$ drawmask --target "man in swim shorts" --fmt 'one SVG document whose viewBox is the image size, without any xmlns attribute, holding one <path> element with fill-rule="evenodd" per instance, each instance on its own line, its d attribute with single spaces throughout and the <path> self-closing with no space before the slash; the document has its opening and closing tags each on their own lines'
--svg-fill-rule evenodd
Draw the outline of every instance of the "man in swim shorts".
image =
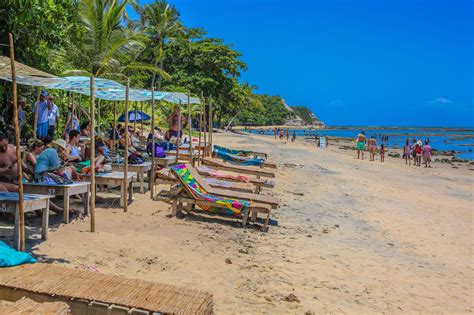
<svg viewBox="0 0 474 315">
<path fill-rule="evenodd" d="M 357 142 L 356 146 L 357 150 L 357 157 L 359 160 L 361 155 L 363 161 L 364 159 L 364 152 L 366 141 L 365 131 L 361 131 L 361 132 L 356 138 L 356 142 Z"/>
</svg>

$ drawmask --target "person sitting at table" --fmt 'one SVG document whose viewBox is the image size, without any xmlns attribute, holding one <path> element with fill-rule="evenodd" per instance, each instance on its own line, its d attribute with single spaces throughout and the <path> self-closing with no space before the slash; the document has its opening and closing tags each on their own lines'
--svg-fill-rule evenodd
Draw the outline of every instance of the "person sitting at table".
<svg viewBox="0 0 474 315">
<path fill-rule="evenodd" d="M 16 152 L 16 148 L 14 145 L 10 144 L 8 139 L 4 132 L 0 130 L 0 191 L 17 192 L 18 190 L 18 171 L 17 167 L 18 162 Z M 25 163 L 22 164 L 23 169 L 27 169 Z"/>
<path fill-rule="evenodd" d="M 67 161 L 70 162 L 79 162 L 83 160 L 81 152 L 81 148 L 79 147 L 80 137 L 80 132 L 76 130 L 71 130 L 69 133 L 69 141 L 67 145 L 67 147 L 69 151 L 69 156 L 67 157 Z"/>
<path fill-rule="evenodd" d="M 104 164 L 112 162 L 112 159 L 110 155 L 110 150 L 103 138 L 97 135 L 95 143 L 96 147 L 96 166 L 98 162 L 103 165 Z"/>
<path fill-rule="evenodd" d="M 26 166 L 25 173 L 29 176 L 27 177 L 31 177 L 30 179 L 34 176 L 34 172 L 37 161 L 36 160 L 39 155 L 44 151 L 45 147 L 44 142 L 38 139 L 32 139 L 28 145 L 29 152 L 26 152 L 25 158 Z"/>
</svg>

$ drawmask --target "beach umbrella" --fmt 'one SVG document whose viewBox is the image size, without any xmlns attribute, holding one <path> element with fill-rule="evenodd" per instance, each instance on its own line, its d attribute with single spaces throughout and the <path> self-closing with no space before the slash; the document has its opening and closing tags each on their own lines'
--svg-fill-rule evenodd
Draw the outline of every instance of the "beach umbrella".
<svg viewBox="0 0 474 315">
<path fill-rule="evenodd" d="M 151 116 L 150 116 L 142 111 L 138 110 L 130 110 L 132 111 L 128 111 L 128 120 L 129 122 L 142 121 L 147 121 L 151 119 Z M 125 113 L 122 113 L 119 117 L 118 121 L 121 122 L 125 122 Z"/>
</svg>

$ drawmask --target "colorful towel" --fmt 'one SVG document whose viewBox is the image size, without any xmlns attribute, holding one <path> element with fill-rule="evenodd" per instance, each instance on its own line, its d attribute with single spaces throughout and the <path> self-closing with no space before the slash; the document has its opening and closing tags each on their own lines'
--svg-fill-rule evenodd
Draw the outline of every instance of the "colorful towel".
<svg viewBox="0 0 474 315">
<path fill-rule="evenodd" d="M 252 151 L 244 150 L 240 150 L 230 149 L 216 145 L 214 145 L 214 150 L 218 150 L 229 153 L 235 155 L 247 157 L 251 156 L 253 152 Z"/>
<path fill-rule="evenodd" d="M 208 194 L 204 188 L 199 184 L 184 164 L 179 164 L 172 167 L 172 169 L 182 180 L 189 188 L 194 197 L 198 200 L 202 200 L 218 204 L 226 207 L 228 215 L 238 216 L 247 212 L 249 207 L 250 207 L 250 203 L 246 201 L 215 196 Z M 198 205 L 205 210 L 210 211 L 213 210 L 209 207 Z"/>
<path fill-rule="evenodd" d="M 214 151 L 215 156 L 216 156 L 227 162 L 238 165 L 253 166 L 260 166 L 265 162 L 261 159 L 242 156 L 232 154 L 215 148 Z"/>
<path fill-rule="evenodd" d="M 205 173 L 207 176 L 217 178 L 223 179 L 227 179 L 239 181 L 248 183 L 249 181 L 249 177 L 244 175 L 235 175 L 219 173 L 219 172 L 215 170 L 205 166 L 201 166 L 196 168 L 199 172 Z"/>
</svg>

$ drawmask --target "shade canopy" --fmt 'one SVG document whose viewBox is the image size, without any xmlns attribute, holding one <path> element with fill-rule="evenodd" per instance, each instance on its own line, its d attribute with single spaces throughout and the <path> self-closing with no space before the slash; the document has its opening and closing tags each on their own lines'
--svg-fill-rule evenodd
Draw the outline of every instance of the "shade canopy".
<svg viewBox="0 0 474 315">
<path fill-rule="evenodd" d="M 85 76 L 76 76 L 58 77 L 25 65 L 15 61 L 17 83 L 21 85 L 38 86 L 47 89 L 59 89 L 90 96 L 90 78 Z M 116 81 L 100 78 L 94 78 L 94 97 L 100 99 L 112 101 L 125 101 L 126 87 Z M 185 93 L 154 91 L 155 100 L 163 100 L 174 103 L 188 103 L 188 97 Z M 129 101 L 148 101 L 152 99 L 152 92 L 148 90 L 138 89 L 129 89 Z M 10 59 L 0 55 L 0 79 L 12 82 L 10 62 Z M 191 104 L 200 104 L 199 98 L 191 97 L 189 100 Z"/>
<path fill-rule="evenodd" d="M 139 122 L 143 121 L 147 121 L 151 119 L 151 116 L 139 110 L 132 110 L 128 112 L 129 122 L 135 122 L 135 121 Z M 122 113 L 118 119 L 119 122 L 125 122 L 125 113 Z"/>
</svg>

